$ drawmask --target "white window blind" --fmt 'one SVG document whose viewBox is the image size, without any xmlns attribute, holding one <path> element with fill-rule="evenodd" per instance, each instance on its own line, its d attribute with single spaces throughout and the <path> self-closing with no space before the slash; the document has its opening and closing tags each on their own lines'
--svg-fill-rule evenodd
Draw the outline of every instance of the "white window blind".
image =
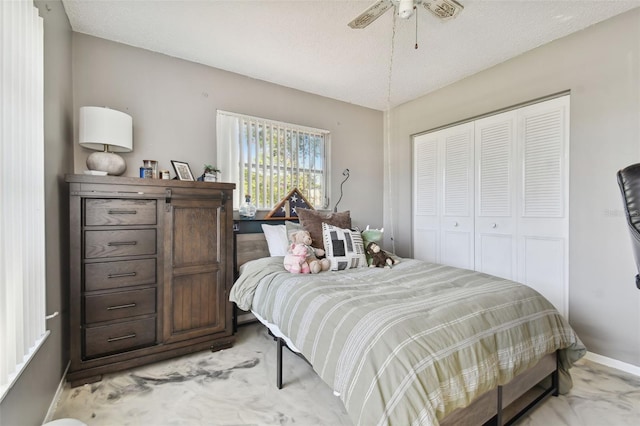
<svg viewBox="0 0 640 426">
<path fill-rule="evenodd" d="M 218 162 L 217 167 L 221 169 L 221 180 L 238 184 L 234 195 L 234 209 L 238 207 L 248 193 L 258 209 L 270 210 L 276 204 L 293 188 L 297 188 L 314 208 L 326 208 L 328 204 L 327 183 L 327 163 L 330 134 L 328 131 L 222 111 L 217 111 L 217 140 Z"/>
<path fill-rule="evenodd" d="M 18 376 L 46 337 L 45 320 L 44 178 L 43 107 L 43 23 L 32 0 L 0 1 L 0 138 L 0 345 L 0 400 L 2 400 Z"/>
</svg>

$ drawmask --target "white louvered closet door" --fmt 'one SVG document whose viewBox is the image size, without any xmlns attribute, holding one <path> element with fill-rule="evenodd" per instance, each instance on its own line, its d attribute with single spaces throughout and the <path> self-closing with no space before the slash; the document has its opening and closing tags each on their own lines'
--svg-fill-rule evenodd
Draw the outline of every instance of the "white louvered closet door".
<svg viewBox="0 0 640 426">
<path fill-rule="evenodd" d="M 515 128 L 516 124 L 516 111 L 510 111 L 475 121 L 476 185 L 475 259 L 475 270 L 508 279 L 515 279 L 517 274 L 516 227 L 516 160 L 515 156 L 516 140 Z"/>
<path fill-rule="evenodd" d="M 517 201 L 517 221 L 518 233 L 517 246 L 518 268 L 517 280 L 535 289 L 545 296 L 566 318 L 568 314 L 568 224 L 569 152 L 569 95 L 523 108 L 518 111 L 518 156 L 520 167 L 518 185 L 520 189 Z"/>
<path fill-rule="evenodd" d="M 435 263 L 440 263 L 439 249 L 440 245 L 440 226 L 439 203 L 441 180 L 439 154 L 439 137 L 437 132 L 414 137 L 413 159 L 413 258 Z"/>
<path fill-rule="evenodd" d="M 474 229 L 473 122 L 462 125 L 414 137 L 413 216 L 413 254 L 415 258 L 469 269 L 474 268 Z"/>
<path fill-rule="evenodd" d="M 563 315 L 568 316 L 568 214 L 569 166 L 569 95 L 419 136 L 414 137 L 413 252 L 415 258 L 480 271 L 526 284 L 543 294 Z"/>
<path fill-rule="evenodd" d="M 441 230 L 441 252 L 440 263 L 466 269 L 474 269 L 474 127 L 474 123 L 470 122 L 451 128 L 442 130 L 443 156 L 442 162 L 443 166 Z"/>
</svg>

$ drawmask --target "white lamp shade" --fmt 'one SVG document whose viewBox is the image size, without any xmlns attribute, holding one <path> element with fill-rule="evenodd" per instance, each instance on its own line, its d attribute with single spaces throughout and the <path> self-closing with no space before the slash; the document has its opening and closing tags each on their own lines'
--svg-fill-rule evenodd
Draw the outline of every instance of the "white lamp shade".
<svg viewBox="0 0 640 426">
<path fill-rule="evenodd" d="M 79 144 L 87 148 L 101 151 L 105 149 L 105 145 L 109 145 L 109 151 L 114 152 L 128 152 L 132 151 L 132 117 L 125 113 L 107 108 L 86 106 L 88 107 L 81 107 L 79 113 Z"/>
</svg>

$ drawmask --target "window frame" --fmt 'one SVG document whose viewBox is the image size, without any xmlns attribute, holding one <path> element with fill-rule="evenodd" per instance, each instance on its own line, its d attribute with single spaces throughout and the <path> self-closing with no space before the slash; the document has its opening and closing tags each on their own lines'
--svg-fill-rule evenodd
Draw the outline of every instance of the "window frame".
<svg viewBox="0 0 640 426">
<path fill-rule="evenodd" d="M 225 111 L 217 110 L 217 140 L 218 166 L 221 170 L 221 181 L 235 182 L 237 186 L 234 195 L 234 209 L 238 209 L 248 191 L 257 210 L 269 211 L 283 199 L 293 188 L 297 188 L 315 209 L 327 209 L 330 201 L 330 184 L 331 132 L 326 130 Z M 308 144 L 304 161 L 308 165 L 301 168 L 298 160 L 290 164 L 273 164 L 274 155 L 265 155 L 265 147 L 273 148 L 274 141 L 279 152 L 282 142 L 289 147 L 283 155 L 288 158 L 294 149 L 299 153 L 298 146 L 301 141 Z M 281 169 L 287 175 L 287 170 L 295 170 L 295 176 L 289 184 L 281 184 L 276 188 L 269 188 L 264 184 L 277 175 L 279 182 Z M 316 175 L 319 194 L 312 195 L 307 187 Z M 256 155 L 245 157 L 252 145 L 256 150 Z M 316 153 L 319 148 L 319 154 L 309 155 L 311 145 Z M 261 165 L 256 166 L 254 161 L 262 156 Z M 320 158 L 321 169 L 315 165 L 316 158 Z M 274 132 L 278 132 L 278 136 L 274 138 Z"/>
</svg>

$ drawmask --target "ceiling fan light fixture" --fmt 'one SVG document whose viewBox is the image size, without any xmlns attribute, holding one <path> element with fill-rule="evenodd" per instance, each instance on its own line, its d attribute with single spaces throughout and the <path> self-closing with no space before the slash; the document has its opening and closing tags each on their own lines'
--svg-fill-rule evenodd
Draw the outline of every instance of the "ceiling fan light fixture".
<svg viewBox="0 0 640 426">
<path fill-rule="evenodd" d="M 398 6 L 398 16 L 403 19 L 407 19 L 411 17 L 413 15 L 414 9 L 414 0 L 400 0 Z"/>
</svg>

